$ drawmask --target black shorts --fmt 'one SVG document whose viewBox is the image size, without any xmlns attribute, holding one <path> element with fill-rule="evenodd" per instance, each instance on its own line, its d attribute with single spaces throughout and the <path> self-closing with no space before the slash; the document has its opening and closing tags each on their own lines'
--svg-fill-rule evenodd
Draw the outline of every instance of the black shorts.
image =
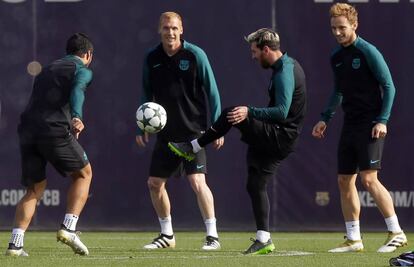
<svg viewBox="0 0 414 267">
<path fill-rule="evenodd" d="M 43 137 L 36 136 L 28 132 L 24 132 L 19 132 L 19 136 L 21 156 L 22 176 L 22 184 L 27 187 L 40 182 L 46 179 L 46 166 L 47 162 L 51 163 L 54 167 L 61 175 L 66 176 L 71 173 L 83 169 L 89 162 L 86 153 L 71 133 L 63 137 Z"/>
<path fill-rule="evenodd" d="M 265 183 L 275 175 L 282 159 L 277 156 L 269 154 L 263 153 L 263 150 L 259 149 L 250 146 L 248 147 L 247 156 L 248 180 L 255 179 L 259 182 L 260 181 Z"/>
<path fill-rule="evenodd" d="M 206 154 L 204 149 L 198 152 L 194 160 L 188 161 L 174 154 L 168 147 L 168 142 L 162 140 L 158 138 L 154 147 L 151 160 L 150 169 L 150 176 L 163 178 L 167 178 L 172 176 L 176 177 L 180 177 L 186 175 L 201 173 L 207 174 L 207 165 Z"/>
<path fill-rule="evenodd" d="M 373 125 L 372 127 L 368 126 L 363 128 L 359 128 L 343 127 L 338 147 L 338 174 L 344 174 L 349 175 L 358 173 L 359 171 L 370 170 L 377 170 L 381 169 L 381 161 L 385 138 L 372 138 L 371 134 Z"/>
<path fill-rule="evenodd" d="M 294 135 L 293 137 L 289 136 L 288 130 L 275 124 L 272 124 L 261 121 L 251 117 L 248 117 L 245 121 L 235 126 L 239 129 L 242 135 L 241 140 L 246 143 L 251 147 L 262 151 L 265 153 L 278 158 L 281 160 L 288 156 L 289 153 L 293 151 L 293 148 L 295 144 L 297 133 L 291 133 Z"/>
</svg>

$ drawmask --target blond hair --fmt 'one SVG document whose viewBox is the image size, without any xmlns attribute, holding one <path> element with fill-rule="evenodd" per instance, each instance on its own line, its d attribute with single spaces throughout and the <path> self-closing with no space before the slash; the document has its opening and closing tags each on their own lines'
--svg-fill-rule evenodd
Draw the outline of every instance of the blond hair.
<svg viewBox="0 0 414 267">
<path fill-rule="evenodd" d="M 345 3 L 337 3 L 333 5 L 332 5 L 329 12 L 331 18 L 334 17 L 344 16 L 350 23 L 351 24 L 357 23 L 358 21 L 358 13 L 355 7 Z"/>
<path fill-rule="evenodd" d="M 181 16 L 177 13 L 175 12 L 170 11 L 162 13 L 159 19 L 159 32 L 161 29 L 161 25 L 163 20 L 165 19 L 169 20 L 173 18 L 177 18 L 180 22 L 181 29 L 182 28 L 183 28 L 182 24 L 182 20 Z"/>
<path fill-rule="evenodd" d="M 266 28 L 262 28 L 248 35 L 245 39 L 249 44 L 255 43 L 258 48 L 262 50 L 264 46 L 268 46 L 271 50 L 275 51 L 280 49 L 280 39 L 278 33 L 270 29 Z"/>
</svg>

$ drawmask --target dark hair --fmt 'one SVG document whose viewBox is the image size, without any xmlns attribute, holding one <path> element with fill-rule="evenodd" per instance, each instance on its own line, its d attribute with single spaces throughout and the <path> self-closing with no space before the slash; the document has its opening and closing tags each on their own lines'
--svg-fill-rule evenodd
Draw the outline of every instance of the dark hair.
<svg viewBox="0 0 414 267">
<path fill-rule="evenodd" d="M 70 37 L 67 41 L 66 49 L 66 53 L 72 55 L 76 55 L 80 56 L 90 51 L 93 52 L 93 46 L 88 36 L 82 33 L 76 33 Z"/>
</svg>

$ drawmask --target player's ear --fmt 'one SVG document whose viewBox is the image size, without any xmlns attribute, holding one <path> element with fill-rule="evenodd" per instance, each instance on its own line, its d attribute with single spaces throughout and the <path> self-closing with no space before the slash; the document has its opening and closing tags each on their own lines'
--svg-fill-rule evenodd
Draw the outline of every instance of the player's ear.
<svg viewBox="0 0 414 267">
<path fill-rule="evenodd" d="M 356 22 L 352 24 L 352 27 L 355 32 L 358 27 L 358 23 L 356 20 Z"/>
<path fill-rule="evenodd" d="M 90 63 L 91 63 L 93 55 L 93 52 L 90 50 L 84 54 L 84 58 L 87 62 L 86 64 L 88 67 Z"/>
</svg>

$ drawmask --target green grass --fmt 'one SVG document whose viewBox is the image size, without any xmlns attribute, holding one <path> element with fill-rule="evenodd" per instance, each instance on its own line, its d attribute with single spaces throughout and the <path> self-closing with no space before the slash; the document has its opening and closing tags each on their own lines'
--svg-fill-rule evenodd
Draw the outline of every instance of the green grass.
<svg viewBox="0 0 414 267">
<path fill-rule="evenodd" d="M 241 267 L 248 266 L 353 266 L 388 266 L 388 259 L 413 247 L 401 248 L 393 253 L 383 254 L 375 252 L 384 241 L 386 237 L 386 233 L 364 233 L 364 252 L 339 254 L 328 253 L 327 250 L 342 242 L 342 233 L 272 233 L 272 238 L 276 248 L 274 252 L 266 255 L 246 256 L 241 254 L 251 243 L 248 238 L 254 237 L 254 233 L 224 232 L 220 234 L 221 250 L 212 252 L 205 252 L 200 250 L 205 234 L 201 232 L 176 232 L 177 245 L 176 249 L 168 249 L 153 251 L 148 251 L 141 249 L 144 245 L 153 239 L 158 233 L 142 232 L 86 232 L 80 237 L 89 248 L 91 256 L 83 257 L 73 254 L 71 249 L 60 243 L 56 243 L 55 232 L 27 232 L 25 239 L 25 249 L 31 257 L 12 258 L 0 255 L 0 266 L 153 266 L 222 266 L 226 267 L 235 266 Z M 10 234 L 9 232 L 0 232 L 0 241 L 5 251 Z M 408 239 L 414 239 L 414 233 L 408 233 Z"/>
</svg>

